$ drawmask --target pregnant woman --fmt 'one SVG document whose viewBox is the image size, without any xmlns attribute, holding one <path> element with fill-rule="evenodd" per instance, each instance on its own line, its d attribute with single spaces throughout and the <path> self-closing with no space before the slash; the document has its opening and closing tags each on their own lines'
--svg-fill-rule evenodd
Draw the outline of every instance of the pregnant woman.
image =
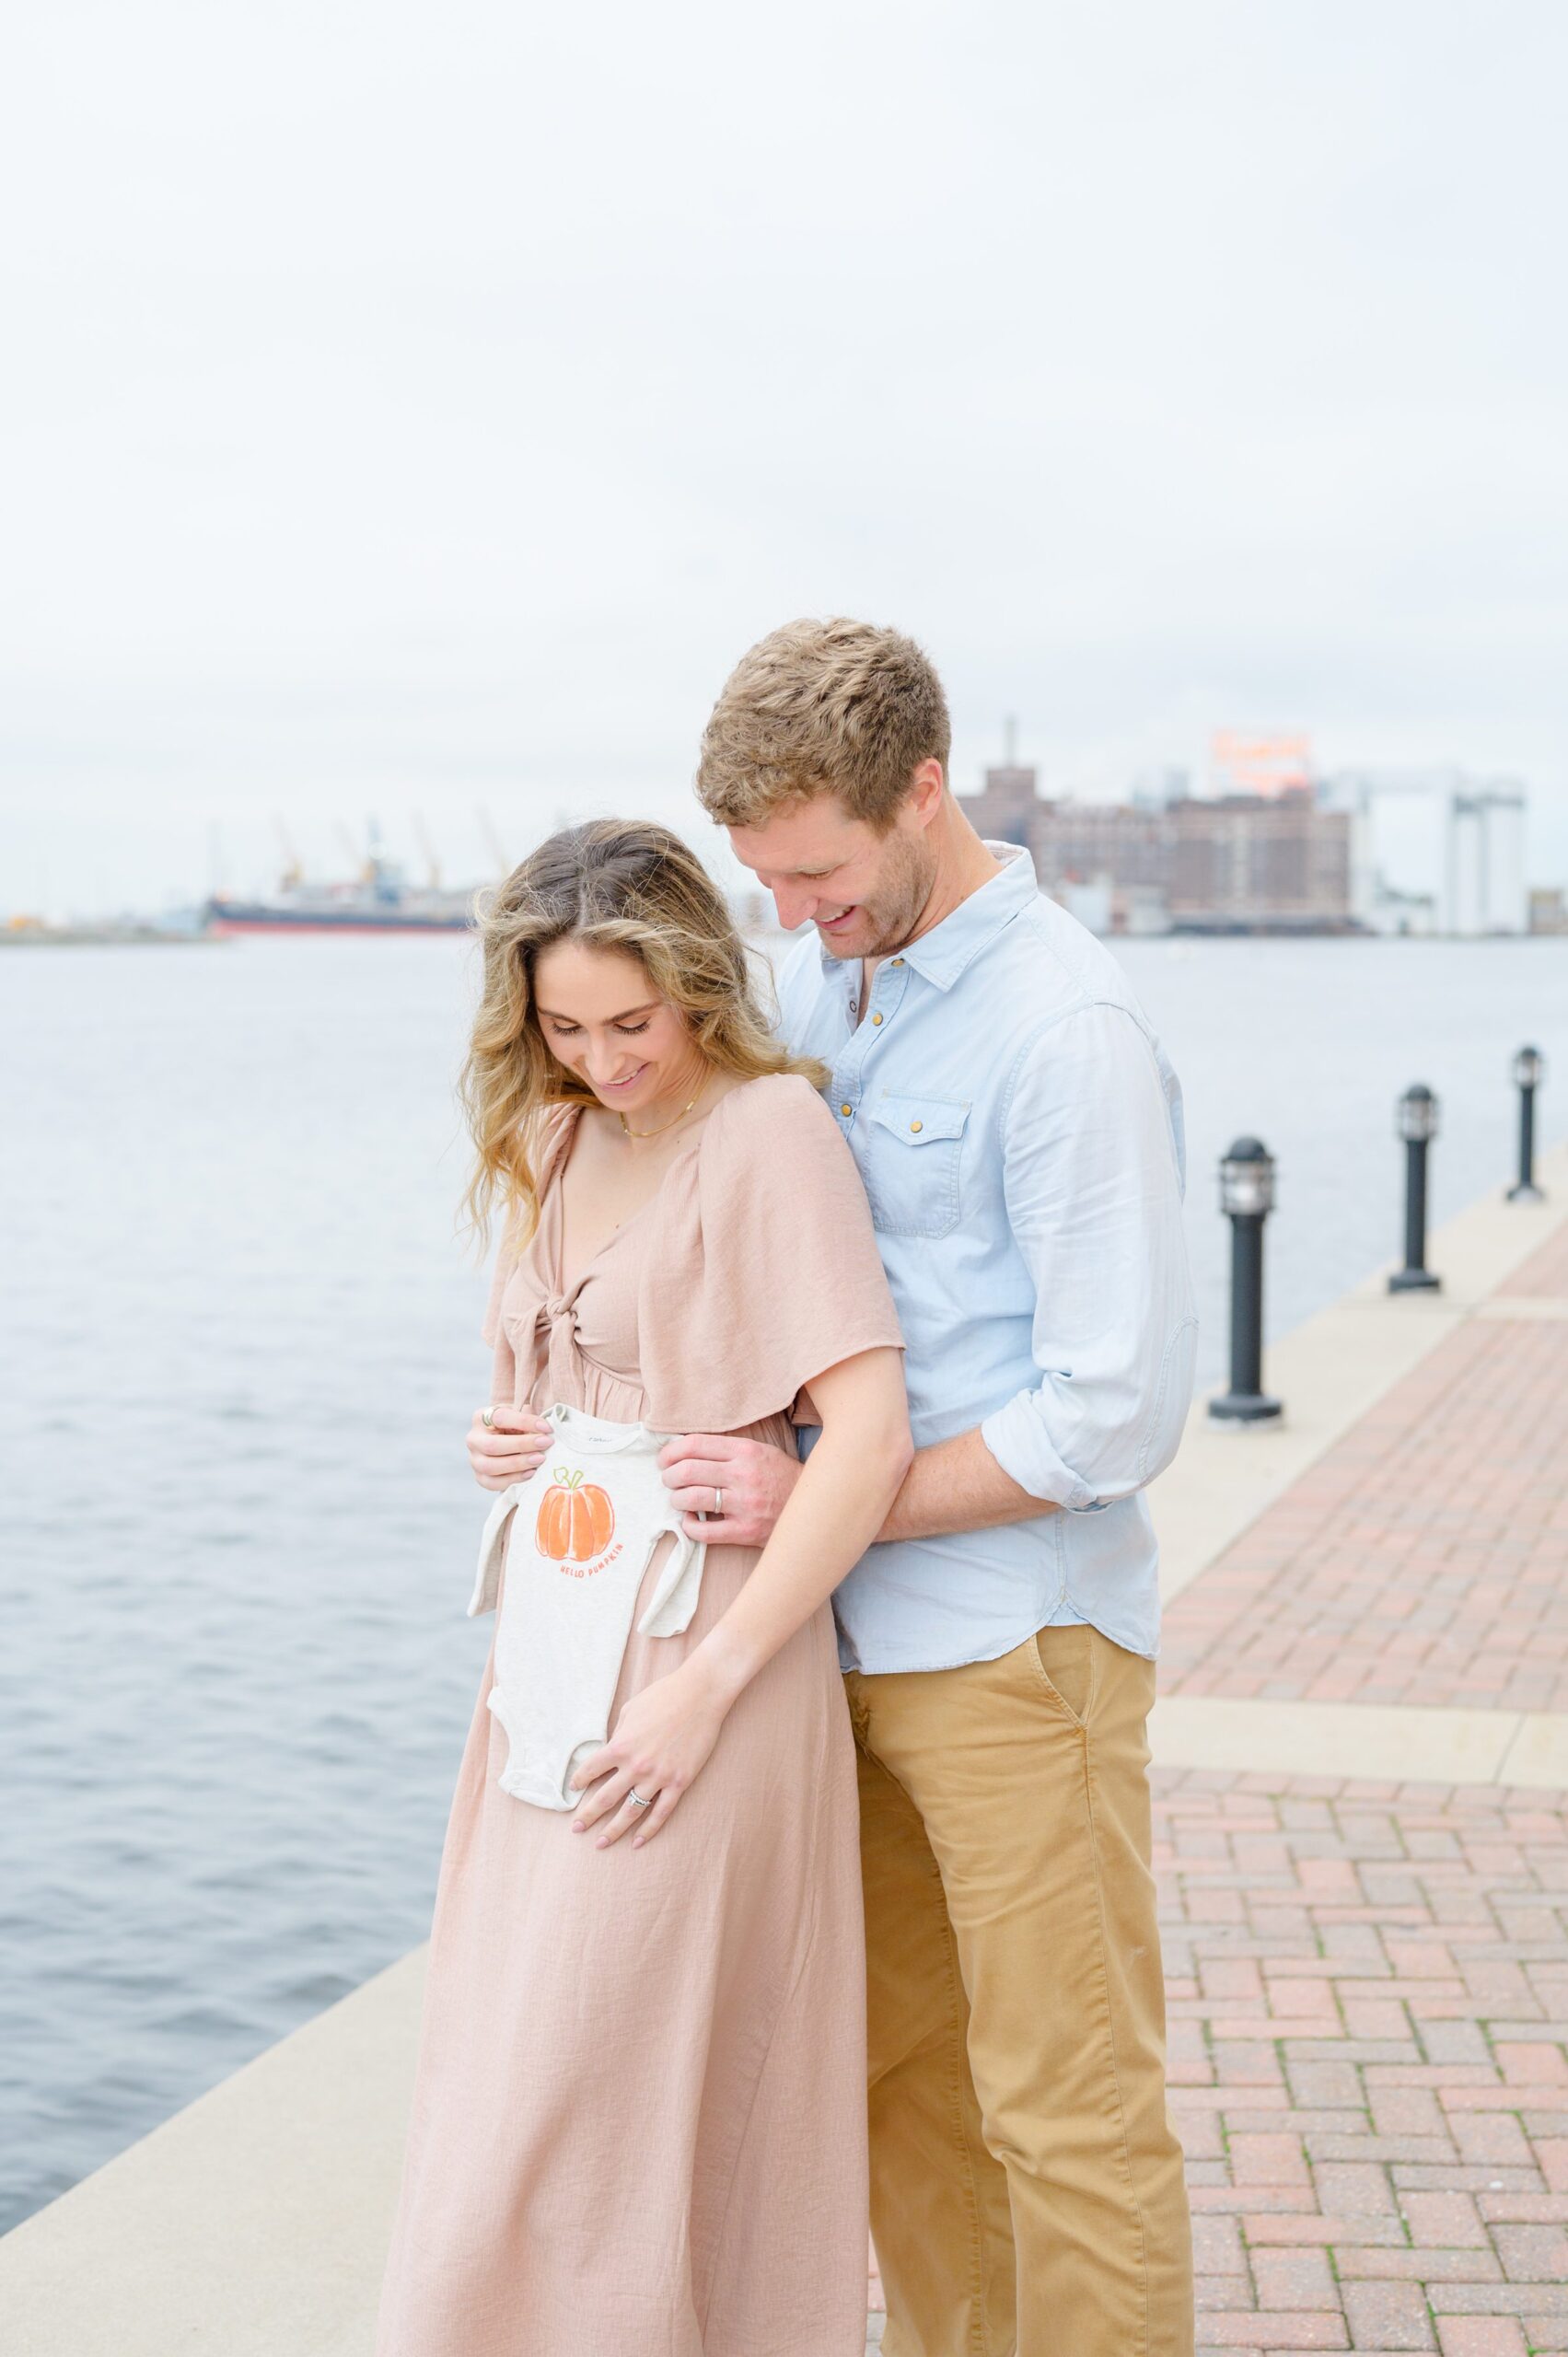
<svg viewBox="0 0 1568 2357">
<path fill-rule="evenodd" d="M 491 1583 L 502 1608 L 459 1773 L 440 1871 L 410 2135 L 379 2316 L 378 2357 L 860 2357 L 865 2340 L 866 2229 L 864 1967 L 854 1745 L 837 1665 L 830 1592 L 874 1539 L 911 1457 L 899 1334 L 858 1175 L 806 1064 L 770 1037 L 728 909 L 690 849 L 661 827 L 605 820 L 556 834 L 510 876 L 481 912 L 484 981 L 463 1084 L 478 1157 L 470 1206 L 507 1215 L 484 1333 L 495 1352 L 490 1400 L 468 1438 L 480 1485 L 515 1504 Z M 822 1430 L 767 1547 L 726 1544 L 722 1497 L 692 1465 L 673 1503 L 706 1538 L 694 1612 L 668 1634 L 676 1536 L 647 1555 L 606 1714 L 583 1660 L 551 1637 L 557 1600 L 583 1596 L 608 1553 L 612 1478 L 563 1449 L 648 1446 L 644 1434 L 738 1433 L 792 1446 L 795 1421 Z M 525 1582 L 530 1643 L 492 1708 L 508 1581 Z"/>
</svg>

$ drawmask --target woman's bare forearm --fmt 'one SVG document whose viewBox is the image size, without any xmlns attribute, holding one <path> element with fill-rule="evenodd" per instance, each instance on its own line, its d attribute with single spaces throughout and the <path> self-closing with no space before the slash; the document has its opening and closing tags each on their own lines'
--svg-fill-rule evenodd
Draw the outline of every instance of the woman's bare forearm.
<svg viewBox="0 0 1568 2357">
<path fill-rule="evenodd" d="M 912 1456 L 899 1352 L 881 1349 L 863 1353 L 813 1383 L 812 1393 L 824 1427 L 754 1568 L 731 1606 L 687 1660 L 713 1677 L 720 1689 L 732 1700 L 827 1598 L 877 1537 Z"/>
</svg>

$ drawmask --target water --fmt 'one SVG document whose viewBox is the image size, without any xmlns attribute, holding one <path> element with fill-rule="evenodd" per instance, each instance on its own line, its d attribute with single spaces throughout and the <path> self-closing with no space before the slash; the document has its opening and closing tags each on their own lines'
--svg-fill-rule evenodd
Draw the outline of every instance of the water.
<svg viewBox="0 0 1568 2357">
<path fill-rule="evenodd" d="M 0 2224 L 10 2224 L 425 1935 L 446 1810 L 490 1631 L 464 1616 L 481 1506 L 460 1445 L 489 1367 L 478 1333 L 485 1281 L 453 1238 L 465 1156 L 451 1092 L 474 972 L 466 941 L 250 941 L 223 948 L 16 952 L 0 962 L 6 1144 L 0 1153 L 7 1375 L 0 1390 L 6 1469 L 0 1508 Z M 1506 1059 L 1527 1038 L 1554 1059 L 1543 1128 L 1557 1136 L 1568 1097 L 1568 942 L 1477 945 L 1214 942 L 1126 944 L 1124 960 L 1185 1081 L 1191 1136 L 1189 1224 L 1204 1319 L 1203 1381 L 1224 1372 L 1225 1230 L 1214 1209 L 1214 1166 L 1234 1134 L 1255 1130 L 1280 1157 L 1280 1209 L 1269 1231 L 1269 1328 L 1277 1333 L 1336 1295 L 1399 1247 L 1400 1165 L 1390 1109 L 1408 1081 L 1427 1079 L 1445 1103 L 1433 1171 L 1436 1219 L 1510 1176 L 1514 1110 Z"/>
</svg>

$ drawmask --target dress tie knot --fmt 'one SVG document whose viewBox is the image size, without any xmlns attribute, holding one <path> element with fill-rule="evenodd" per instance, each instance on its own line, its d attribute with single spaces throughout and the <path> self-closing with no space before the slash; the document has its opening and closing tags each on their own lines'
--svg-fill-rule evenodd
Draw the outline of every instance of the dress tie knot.
<svg viewBox="0 0 1568 2357">
<path fill-rule="evenodd" d="M 532 1331 L 530 1386 L 540 1379 L 545 1380 L 553 1398 L 565 1397 L 571 1386 L 573 1364 L 578 1339 L 576 1303 L 568 1295 L 553 1292 L 539 1299 Z"/>
</svg>

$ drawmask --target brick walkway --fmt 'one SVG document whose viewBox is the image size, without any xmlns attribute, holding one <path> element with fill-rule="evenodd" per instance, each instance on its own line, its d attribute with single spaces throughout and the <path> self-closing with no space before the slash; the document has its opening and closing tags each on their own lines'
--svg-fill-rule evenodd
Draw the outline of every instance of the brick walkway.
<svg viewBox="0 0 1568 2357">
<path fill-rule="evenodd" d="M 1510 1277 L 1504 1290 L 1508 1298 L 1568 1297 L 1568 1225 L 1564 1226 Z"/>
<path fill-rule="evenodd" d="M 1199 2347 L 1204 2353 L 1432 2351 L 1445 2357 L 1516 2357 L 1568 2351 L 1568 1794 L 1171 1771 L 1158 1780 L 1159 1869 L 1166 1908 L 1174 2104 L 1189 2157 L 1199 2270 Z M 1568 1711 L 1568 1226 L 1512 1275 L 1486 1312 L 1454 1330 L 1197 1579 L 1167 1615 L 1161 1680 L 1170 1692 L 1331 1702 L 1455 1704 L 1498 1710 Z"/>
<path fill-rule="evenodd" d="M 1162 1690 L 1251 1698 L 1568 1712 L 1568 1318 L 1469 1319 L 1396 1387 L 1176 1600 L 1167 1617 L 1162 1650 Z M 1555 1238 L 1507 1285 L 1505 1298 L 1551 1303 L 1568 1295 L 1568 1245 Z"/>
<path fill-rule="evenodd" d="M 1166 1896 L 1173 2101 L 1188 2154 L 1199 2267 L 1199 2345 L 1203 2351 L 1440 2351 L 1444 2357 L 1509 2357 L 1568 2350 L 1568 1803 L 1483 1788 L 1445 1789 L 1185 1773 L 1161 1779 L 1159 1865 Z"/>
<path fill-rule="evenodd" d="M 1156 1859 L 1163 1896 L 1173 2108 L 1187 2153 L 1194 2223 L 1200 2357 L 1317 2351 L 1441 2351 L 1441 2357 L 1520 2357 L 1568 2351 L 1568 1801 L 1481 1788 L 1415 1787 L 1186 1772 L 1157 1778 Z"/>
</svg>

